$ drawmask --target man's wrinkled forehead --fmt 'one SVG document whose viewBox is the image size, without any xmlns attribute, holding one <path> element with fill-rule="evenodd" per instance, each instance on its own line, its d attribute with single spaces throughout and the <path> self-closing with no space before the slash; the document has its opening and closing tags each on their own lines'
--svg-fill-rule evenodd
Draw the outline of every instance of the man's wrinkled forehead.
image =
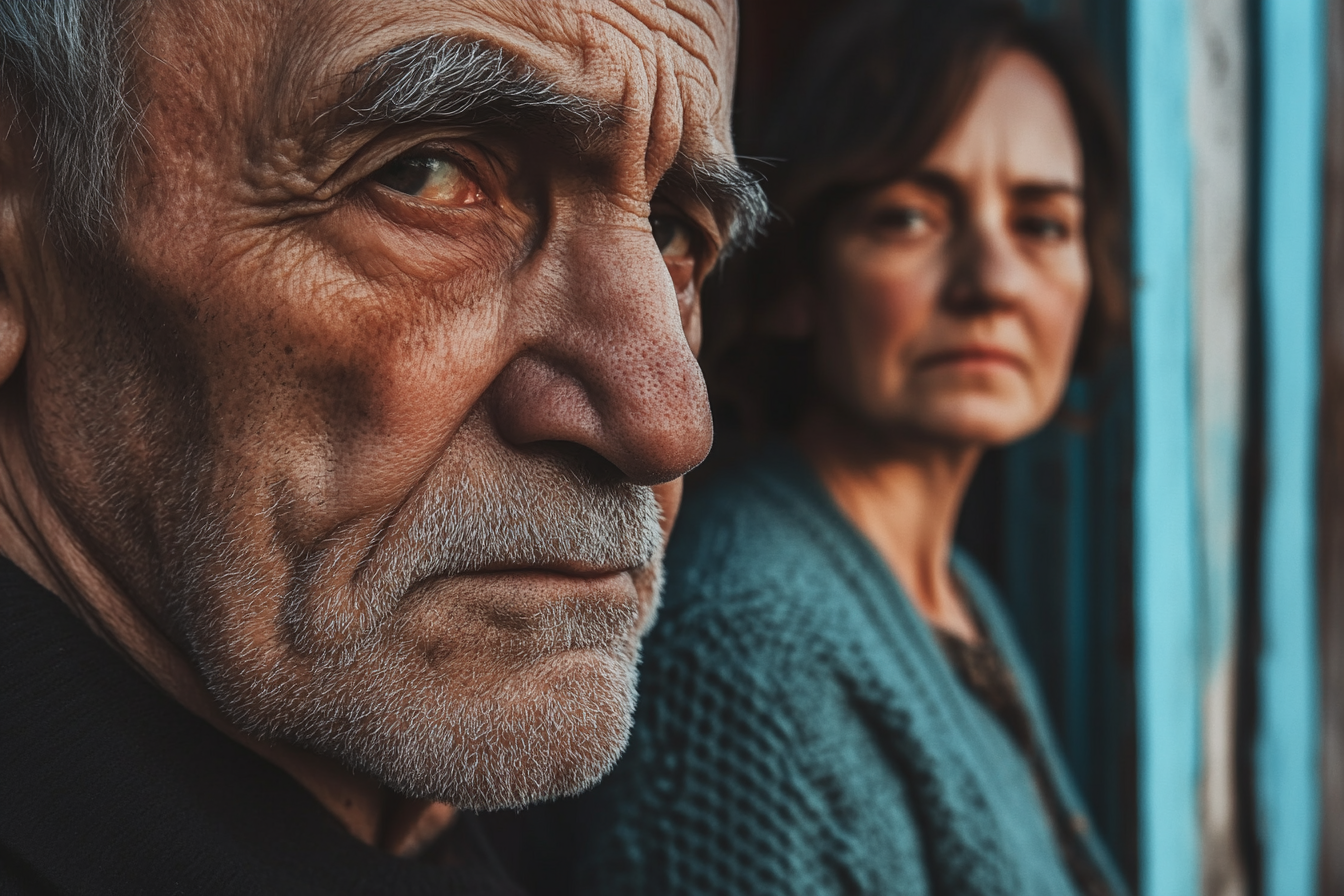
<svg viewBox="0 0 1344 896">
<path fill-rule="evenodd" d="M 303 105 L 294 111 L 301 120 L 316 98 L 332 91 L 348 74 L 368 65 L 393 48 L 436 37 L 482 42 L 496 47 L 563 93 L 621 113 L 620 119 L 632 132 L 646 131 L 647 151 L 655 155 L 664 144 L 709 157 L 730 152 L 729 113 L 736 44 L 735 0 L 381 0 L 323 0 L 297 5 L 274 0 L 281 21 L 267 50 L 290 89 L 274 99 Z"/>
</svg>

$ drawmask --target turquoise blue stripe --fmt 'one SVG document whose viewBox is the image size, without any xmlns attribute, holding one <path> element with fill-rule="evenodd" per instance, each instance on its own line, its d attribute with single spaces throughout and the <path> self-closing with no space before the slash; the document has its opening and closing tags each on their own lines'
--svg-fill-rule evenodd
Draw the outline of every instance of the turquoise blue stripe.
<svg viewBox="0 0 1344 896">
<path fill-rule="evenodd" d="M 1191 166 L 1188 133 L 1187 52 L 1188 30 L 1186 4 L 1180 0 L 1132 0 L 1130 11 L 1130 94 L 1135 196 L 1135 264 L 1139 280 L 1134 313 L 1136 400 L 1135 538 L 1135 589 L 1138 722 L 1140 892 L 1149 896 L 1189 896 L 1200 891 L 1198 788 L 1200 759 L 1200 692 L 1196 521 L 1193 501 L 1190 268 Z"/>
<path fill-rule="evenodd" d="M 1264 95 L 1261 250 L 1265 361 L 1267 475 L 1262 542 L 1263 653 L 1260 670 L 1260 733 L 1256 757 L 1260 830 L 1264 848 L 1266 896 L 1301 896 L 1315 891 L 1320 808 L 1318 790 L 1319 699 L 1315 596 L 1314 476 L 1318 382 L 1318 319 L 1325 11 L 1321 0 L 1263 0 Z"/>
</svg>

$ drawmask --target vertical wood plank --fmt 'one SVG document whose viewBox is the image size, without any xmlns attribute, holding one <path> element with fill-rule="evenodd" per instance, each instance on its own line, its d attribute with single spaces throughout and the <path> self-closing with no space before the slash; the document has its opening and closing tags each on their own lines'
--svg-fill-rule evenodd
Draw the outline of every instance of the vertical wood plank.
<svg viewBox="0 0 1344 896">
<path fill-rule="evenodd" d="M 1132 0 L 1130 11 L 1130 94 L 1134 174 L 1136 294 L 1134 316 L 1136 396 L 1135 544 L 1135 592 L 1140 800 L 1140 891 L 1148 896 L 1177 896 L 1196 893 L 1201 885 L 1197 796 L 1200 764 L 1200 696 L 1197 570 L 1198 543 L 1193 495 L 1190 284 L 1190 149 L 1187 136 L 1187 67 L 1188 27 L 1186 3 L 1179 0 Z"/>
<path fill-rule="evenodd" d="M 1324 198 L 1321 330 L 1321 400 L 1317 470 L 1318 582 L 1322 696 L 1320 893 L 1330 896 L 1344 893 L 1344 833 L 1344 250 L 1344 117 L 1344 0 L 1333 0 L 1329 7 L 1328 84 L 1324 178 Z"/>
<path fill-rule="evenodd" d="M 1314 560 L 1314 460 L 1318 388 L 1320 187 L 1324 67 L 1324 8 L 1320 0 L 1262 0 L 1263 94 L 1260 257 L 1264 322 L 1266 479 L 1261 543 L 1262 649 L 1256 772 L 1266 896 L 1302 896 L 1314 887 L 1319 814 L 1318 775 L 1318 679 Z"/>
<path fill-rule="evenodd" d="M 1200 547 L 1199 562 L 1200 668 L 1203 689 L 1201 811 L 1202 893 L 1206 896 L 1240 896 L 1246 892 L 1245 870 L 1240 855 L 1236 775 L 1237 635 L 1241 540 L 1240 517 L 1243 441 L 1246 424 L 1246 327 L 1248 304 L 1248 207 L 1250 184 L 1248 132 L 1249 36 L 1244 5 L 1223 0 L 1191 0 L 1189 127 L 1192 151 L 1192 258 L 1195 480 Z"/>
</svg>

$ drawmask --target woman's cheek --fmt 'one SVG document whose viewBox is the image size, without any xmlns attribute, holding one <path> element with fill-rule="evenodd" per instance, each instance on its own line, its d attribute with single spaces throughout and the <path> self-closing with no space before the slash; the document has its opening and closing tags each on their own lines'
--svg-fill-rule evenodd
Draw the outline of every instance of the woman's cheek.
<svg viewBox="0 0 1344 896">
<path fill-rule="evenodd" d="M 938 302 L 942 277 L 928 259 L 918 257 L 915 253 L 890 251 L 883 257 L 859 272 L 856 294 L 861 297 L 862 316 L 860 338 L 878 341 L 893 349 L 914 339 L 928 322 Z"/>
<path fill-rule="evenodd" d="M 1034 328 L 1037 335 L 1036 344 L 1038 356 L 1048 369 L 1044 372 L 1045 400 L 1053 402 L 1058 400 L 1067 384 L 1086 312 L 1090 290 L 1090 281 L 1085 260 L 1069 266 L 1051 281 L 1041 284 L 1042 293 L 1055 296 L 1053 301 L 1037 303 L 1035 311 L 1038 319 Z"/>
</svg>

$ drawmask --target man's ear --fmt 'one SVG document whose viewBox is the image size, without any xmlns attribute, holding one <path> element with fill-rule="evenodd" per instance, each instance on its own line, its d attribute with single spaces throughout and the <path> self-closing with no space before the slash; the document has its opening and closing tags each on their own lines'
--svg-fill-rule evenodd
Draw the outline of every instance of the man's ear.
<svg viewBox="0 0 1344 896">
<path fill-rule="evenodd" d="M 27 335 L 27 326 L 24 302 L 15 289 L 11 289 L 9 276 L 3 269 L 3 262 L 0 262 L 0 383 L 8 382 L 20 363 L 26 347 Z"/>
<path fill-rule="evenodd" d="M 31 267 L 37 262 L 25 225 L 30 226 L 37 211 L 33 157 L 26 128 L 21 127 L 5 103 L 0 103 L 0 121 L 8 125 L 0 142 L 0 383 L 8 382 L 18 367 L 26 348 L 28 319 L 27 308 Z"/>
</svg>

